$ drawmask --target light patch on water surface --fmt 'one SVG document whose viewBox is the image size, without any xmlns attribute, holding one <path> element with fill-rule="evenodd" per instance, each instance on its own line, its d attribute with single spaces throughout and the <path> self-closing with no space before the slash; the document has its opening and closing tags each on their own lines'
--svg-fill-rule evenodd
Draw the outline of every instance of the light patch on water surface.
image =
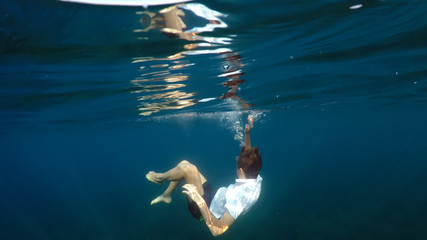
<svg viewBox="0 0 427 240">
<path fill-rule="evenodd" d="M 160 5 L 173 4 L 186 2 L 193 1 L 191 0 L 157 0 L 153 1 L 147 0 L 61 0 L 59 1 L 67 2 L 71 2 L 84 4 L 97 5 L 121 6 L 142 6 L 146 8 L 149 6 L 156 6 Z"/>
<path fill-rule="evenodd" d="M 363 4 L 355 4 L 357 5 L 353 5 L 348 8 L 352 10 L 358 9 L 363 7 Z"/>
</svg>

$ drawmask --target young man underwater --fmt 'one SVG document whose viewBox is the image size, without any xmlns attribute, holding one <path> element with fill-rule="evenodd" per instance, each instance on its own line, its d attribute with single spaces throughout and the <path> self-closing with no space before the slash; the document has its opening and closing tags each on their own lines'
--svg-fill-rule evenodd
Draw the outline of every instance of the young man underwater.
<svg viewBox="0 0 427 240">
<path fill-rule="evenodd" d="M 176 167 L 164 173 L 157 173 L 150 171 L 145 177 L 150 181 L 158 184 L 162 184 L 166 181 L 170 181 L 168 188 L 158 197 L 151 201 L 151 205 L 162 202 L 167 203 L 171 203 L 171 195 L 178 186 L 181 181 L 185 181 L 183 193 L 187 195 L 188 208 L 191 214 L 197 219 L 206 223 L 213 236 L 217 236 L 225 232 L 231 226 L 238 216 L 247 212 L 256 202 L 260 194 L 262 178 L 258 174 L 262 167 L 262 160 L 257 147 L 252 148 L 250 142 L 250 133 L 253 127 L 253 118 L 249 114 L 248 122 L 245 126 L 245 145 L 237 159 L 237 176 L 236 183 L 231 184 L 227 187 L 221 187 L 216 193 L 212 188 L 206 179 L 198 170 L 196 166 L 185 160 L 181 161 Z"/>
</svg>

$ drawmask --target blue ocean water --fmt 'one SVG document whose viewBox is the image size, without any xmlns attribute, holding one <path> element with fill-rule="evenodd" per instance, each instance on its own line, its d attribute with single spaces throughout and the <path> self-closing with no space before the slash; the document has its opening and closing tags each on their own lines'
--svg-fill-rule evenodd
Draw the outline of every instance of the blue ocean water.
<svg viewBox="0 0 427 240">
<path fill-rule="evenodd" d="M 144 7 L 90 5 L 48 0 L 22 1 L 7 0 L 0 3 L 0 239 L 211 239 L 207 226 L 193 219 L 186 209 L 185 199 L 178 189 L 170 205 L 148 205 L 165 187 L 149 183 L 144 176 L 150 170 L 165 171 L 184 159 L 194 162 L 215 188 L 232 183 L 236 177 L 234 161 L 240 150 L 246 117 L 251 114 L 256 117 L 251 141 L 260 149 L 263 159 L 261 175 L 264 179 L 260 199 L 248 213 L 240 217 L 220 239 L 427 239 L 426 173 L 427 145 L 427 22 L 423 21 L 427 3 L 421 0 L 403 1 L 384 0 L 346 1 L 247 1 L 219 0 Z"/>
</svg>

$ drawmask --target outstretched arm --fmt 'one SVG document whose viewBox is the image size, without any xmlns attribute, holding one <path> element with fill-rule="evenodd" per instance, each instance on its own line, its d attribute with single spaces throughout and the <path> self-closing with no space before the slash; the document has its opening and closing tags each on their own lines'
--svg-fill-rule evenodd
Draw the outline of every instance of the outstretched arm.
<svg viewBox="0 0 427 240">
<path fill-rule="evenodd" d="M 212 213 L 209 209 L 205 201 L 202 197 L 197 191 L 195 186 L 192 184 L 186 184 L 183 186 L 184 190 L 183 193 L 187 194 L 189 198 L 191 198 L 197 204 L 204 219 L 206 224 L 211 232 L 213 236 L 217 236 L 225 232 L 230 226 L 234 221 L 234 219 L 227 210 L 221 218 L 222 219 L 217 219 Z"/>
<path fill-rule="evenodd" d="M 248 124 L 245 125 L 245 147 L 247 148 L 251 148 L 250 139 L 250 133 L 253 127 L 253 118 L 250 114 L 248 117 Z"/>
</svg>

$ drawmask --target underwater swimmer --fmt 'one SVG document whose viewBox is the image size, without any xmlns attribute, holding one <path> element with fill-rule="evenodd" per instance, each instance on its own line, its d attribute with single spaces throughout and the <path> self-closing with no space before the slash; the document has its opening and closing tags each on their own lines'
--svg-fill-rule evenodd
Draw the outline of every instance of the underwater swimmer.
<svg viewBox="0 0 427 240">
<path fill-rule="evenodd" d="M 262 165 L 262 160 L 257 147 L 252 148 L 250 141 L 250 133 L 253 127 L 253 118 L 249 115 L 248 122 L 245 127 L 245 145 L 237 159 L 237 178 L 235 183 L 231 184 L 227 187 L 222 187 L 215 192 L 206 179 L 198 170 L 196 166 L 185 160 L 181 161 L 177 166 L 164 173 L 158 173 L 151 171 L 145 177 L 150 181 L 161 185 L 166 181 L 170 182 L 168 188 L 159 196 L 151 201 L 151 205 L 162 202 L 167 203 L 171 202 L 171 195 L 178 186 L 181 181 L 185 181 L 183 188 L 183 193 L 186 194 L 189 211 L 195 218 L 206 223 L 213 236 L 217 236 L 225 232 L 241 214 L 245 213 L 254 205 L 258 198 L 260 193 L 262 179 L 259 175 Z"/>
</svg>

